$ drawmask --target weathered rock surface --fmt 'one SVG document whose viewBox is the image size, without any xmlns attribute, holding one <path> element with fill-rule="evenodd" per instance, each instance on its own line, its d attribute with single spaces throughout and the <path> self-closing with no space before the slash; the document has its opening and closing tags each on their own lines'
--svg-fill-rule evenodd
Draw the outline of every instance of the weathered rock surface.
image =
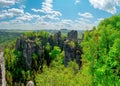
<svg viewBox="0 0 120 86">
<path fill-rule="evenodd" d="M 4 61 L 3 52 L 0 52 L 0 86 L 6 86 L 5 73 L 5 66 Z"/>
<path fill-rule="evenodd" d="M 60 46 L 61 40 L 61 32 L 59 30 L 58 32 L 54 34 L 54 42 L 56 46 Z"/>
<path fill-rule="evenodd" d="M 75 58 L 75 53 L 76 47 L 74 45 L 74 47 L 70 45 L 68 39 L 64 44 L 64 52 L 65 52 L 64 65 L 67 66 L 68 64 L 68 62 L 73 61 Z"/>
<path fill-rule="evenodd" d="M 76 30 L 71 30 L 73 31 L 68 32 L 68 38 L 67 36 L 68 39 L 73 41 L 77 41 L 78 37 L 77 39 L 78 35 L 78 34 Z"/>
<path fill-rule="evenodd" d="M 26 86 L 35 86 L 33 81 L 29 81 Z"/>
<path fill-rule="evenodd" d="M 17 38 L 16 46 L 16 50 L 21 51 L 22 51 L 24 59 L 25 59 L 26 64 L 26 68 L 31 68 L 32 64 L 32 57 L 33 53 L 34 53 L 38 54 L 39 58 L 39 60 L 42 58 L 46 59 L 49 63 L 50 62 L 50 58 L 48 61 L 45 57 L 46 55 L 45 56 L 46 52 L 45 47 L 48 42 L 52 48 L 51 48 L 52 50 L 54 46 L 58 46 L 62 49 L 60 50 L 64 50 L 65 52 L 64 65 L 67 66 L 68 62 L 71 61 L 76 60 L 77 64 L 80 66 L 81 63 L 80 58 L 81 60 L 82 49 L 78 49 L 76 46 L 76 45 L 79 41 L 78 40 L 78 35 L 77 31 L 73 30 L 70 32 L 68 32 L 67 38 L 63 38 L 61 37 L 61 33 L 59 30 L 58 32 L 53 35 L 55 36 L 50 36 L 46 39 L 40 38 L 40 37 L 37 39 L 43 40 L 40 42 L 42 42 L 41 44 L 37 44 L 35 40 L 36 38 L 34 37 L 31 38 L 31 37 L 24 38 L 26 37 L 22 36 L 18 39 Z M 72 45 L 69 43 L 72 42 Z"/>
<path fill-rule="evenodd" d="M 80 68 L 81 64 L 81 60 L 82 48 L 79 46 L 76 45 L 79 44 L 78 38 L 78 34 L 77 31 L 72 30 L 71 32 L 68 32 L 68 37 L 66 38 L 69 38 L 65 41 L 64 46 L 65 56 L 64 61 L 64 65 L 67 66 L 68 64 L 68 62 L 75 60 L 76 62 L 79 66 Z M 70 44 L 70 42 L 71 42 L 71 43 Z"/>
<path fill-rule="evenodd" d="M 24 45 L 23 51 L 23 55 L 26 61 L 26 65 L 27 63 L 26 67 L 31 68 L 32 60 L 32 55 L 34 51 L 35 53 L 35 45 L 34 41 L 28 40 L 27 39 L 25 43 L 24 41 L 23 47 Z"/>
</svg>

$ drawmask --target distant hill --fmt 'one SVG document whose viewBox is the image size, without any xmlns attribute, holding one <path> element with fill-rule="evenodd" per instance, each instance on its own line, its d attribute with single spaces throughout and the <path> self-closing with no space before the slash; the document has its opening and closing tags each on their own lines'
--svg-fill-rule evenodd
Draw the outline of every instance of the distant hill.
<svg viewBox="0 0 120 86">
<path fill-rule="evenodd" d="M 18 32 L 16 29 L 16 31 L 12 30 L 0 30 L 0 51 L 2 51 L 7 44 L 11 41 L 15 39 L 19 36 L 20 36 L 22 32 Z"/>
</svg>

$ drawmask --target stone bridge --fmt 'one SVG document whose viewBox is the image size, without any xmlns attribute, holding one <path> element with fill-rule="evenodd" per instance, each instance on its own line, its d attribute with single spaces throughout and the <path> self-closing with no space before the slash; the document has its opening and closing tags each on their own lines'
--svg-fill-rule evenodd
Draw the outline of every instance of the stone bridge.
<svg viewBox="0 0 120 86">
<path fill-rule="evenodd" d="M 0 52 L 0 86 L 6 86 L 5 73 L 5 66 L 4 61 L 3 52 Z"/>
</svg>

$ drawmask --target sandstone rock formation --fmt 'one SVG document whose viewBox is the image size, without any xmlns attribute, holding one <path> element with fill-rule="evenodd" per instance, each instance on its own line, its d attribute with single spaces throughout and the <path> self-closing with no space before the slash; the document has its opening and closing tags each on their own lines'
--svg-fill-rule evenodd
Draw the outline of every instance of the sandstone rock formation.
<svg viewBox="0 0 120 86">
<path fill-rule="evenodd" d="M 69 45 L 70 41 L 68 40 L 66 40 L 64 44 L 64 50 L 65 54 L 64 61 L 64 65 L 67 66 L 68 64 L 68 62 L 73 61 L 75 57 L 75 54 L 76 46 L 72 46 L 70 43 Z M 74 43 L 74 42 L 73 41 L 73 43 Z"/>
<path fill-rule="evenodd" d="M 79 43 L 78 39 L 78 35 L 77 31 L 73 30 L 69 32 L 68 33 L 67 38 L 62 38 L 61 36 L 61 32 L 59 31 L 52 36 L 52 35 L 45 39 L 42 37 L 37 38 L 41 40 L 41 43 L 36 43 L 36 37 L 24 37 L 23 35 L 19 38 L 17 39 L 16 46 L 16 50 L 21 51 L 23 54 L 23 56 L 25 60 L 26 64 L 26 68 L 31 68 L 32 64 L 32 57 L 33 53 L 36 53 L 38 56 L 40 61 L 43 57 L 46 61 L 47 59 L 47 62 L 50 62 L 50 58 L 46 59 L 48 58 L 45 58 L 45 56 L 50 57 L 48 56 L 50 54 L 46 52 L 45 47 L 48 42 L 52 48 L 51 48 L 52 50 L 54 46 L 58 46 L 62 49 L 60 50 L 64 50 L 65 52 L 64 65 L 67 66 L 68 62 L 71 61 L 76 60 L 77 64 L 80 66 L 81 63 L 80 58 L 81 60 L 82 49 L 78 49 L 78 46 L 75 45 Z M 45 55 L 46 53 L 47 55 Z"/>
<path fill-rule="evenodd" d="M 0 52 L 0 86 L 6 86 L 5 73 L 5 66 L 4 61 L 3 52 Z"/>
<path fill-rule="evenodd" d="M 68 39 L 73 41 L 77 41 L 78 37 L 77 39 L 78 35 L 78 34 L 76 30 L 71 30 L 73 31 L 68 32 L 68 38 L 67 36 Z"/>
<path fill-rule="evenodd" d="M 81 64 L 81 58 L 82 50 L 80 46 L 77 46 L 78 42 L 79 43 L 78 39 L 78 35 L 77 31 L 72 30 L 71 32 L 68 32 L 68 36 L 67 39 L 64 44 L 65 57 L 64 60 L 64 65 L 67 66 L 68 62 L 75 60 L 76 62 L 79 66 L 80 68 Z"/>
<path fill-rule="evenodd" d="M 35 86 L 33 81 L 29 81 L 26 86 Z"/>
<path fill-rule="evenodd" d="M 25 58 L 26 62 L 27 65 L 25 66 L 31 68 L 32 60 L 32 55 L 35 50 L 35 48 L 34 43 L 35 45 L 34 41 L 32 41 L 28 39 L 28 41 L 27 39 L 25 43 L 24 41 L 23 47 L 24 45 L 23 50 L 23 57 Z"/>
</svg>

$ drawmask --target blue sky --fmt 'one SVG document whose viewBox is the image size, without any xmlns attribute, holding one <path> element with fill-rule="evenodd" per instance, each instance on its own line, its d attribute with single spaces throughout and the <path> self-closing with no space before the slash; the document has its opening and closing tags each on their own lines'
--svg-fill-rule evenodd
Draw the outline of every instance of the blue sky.
<svg viewBox="0 0 120 86">
<path fill-rule="evenodd" d="M 81 30 L 92 29 L 92 27 L 98 25 L 99 22 L 105 18 L 107 18 L 113 15 L 119 14 L 120 12 L 120 0 L 0 0 L 0 29 L 64 29 L 62 28 L 70 29 L 74 29 Z"/>
</svg>

